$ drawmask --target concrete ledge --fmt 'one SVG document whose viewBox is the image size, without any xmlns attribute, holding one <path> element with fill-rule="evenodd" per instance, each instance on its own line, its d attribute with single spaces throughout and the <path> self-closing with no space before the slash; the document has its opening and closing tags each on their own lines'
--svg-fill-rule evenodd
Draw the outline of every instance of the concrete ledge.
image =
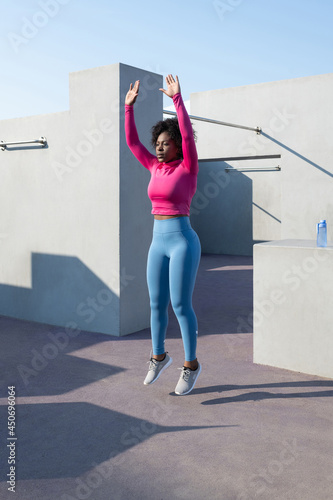
<svg viewBox="0 0 333 500">
<path fill-rule="evenodd" d="M 324 377 L 333 378 L 333 336 L 332 327 L 333 321 L 332 294 L 333 272 L 333 243 L 329 243 L 327 248 L 317 248 L 315 240 L 280 240 L 254 245 L 254 362 Z"/>
</svg>

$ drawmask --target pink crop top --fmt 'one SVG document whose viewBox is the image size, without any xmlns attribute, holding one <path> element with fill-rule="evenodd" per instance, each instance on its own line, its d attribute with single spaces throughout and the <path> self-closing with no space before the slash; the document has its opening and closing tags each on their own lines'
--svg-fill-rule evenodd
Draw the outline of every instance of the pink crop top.
<svg viewBox="0 0 333 500">
<path fill-rule="evenodd" d="M 142 165 L 150 171 L 151 177 L 148 187 L 148 195 L 152 203 L 152 214 L 169 215 L 175 215 L 179 214 L 186 215 L 190 215 L 190 205 L 197 186 L 198 164 L 198 158 L 190 120 L 180 93 L 173 96 L 173 101 L 176 109 L 182 140 L 183 159 L 179 159 L 168 163 L 160 163 L 157 158 L 147 150 L 139 140 L 134 118 L 134 111 L 132 105 L 125 105 L 125 131 L 127 144 L 134 155 Z"/>
</svg>

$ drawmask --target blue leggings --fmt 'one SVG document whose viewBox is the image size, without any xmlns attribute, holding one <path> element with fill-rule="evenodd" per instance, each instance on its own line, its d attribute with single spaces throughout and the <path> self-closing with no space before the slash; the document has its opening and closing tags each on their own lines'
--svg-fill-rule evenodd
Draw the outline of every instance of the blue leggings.
<svg viewBox="0 0 333 500">
<path fill-rule="evenodd" d="M 182 336 L 186 361 L 192 361 L 196 359 L 196 352 L 198 325 L 196 316 L 192 306 L 192 296 L 201 254 L 201 246 L 197 233 L 191 228 L 189 216 L 160 220 L 154 219 L 153 238 L 148 254 L 147 271 L 147 280 L 150 298 L 151 316 L 151 330 L 153 354 L 157 355 L 165 353 L 165 340 L 168 321 L 168 307 L 170 300 L 179 324 Z"/>
</svg>

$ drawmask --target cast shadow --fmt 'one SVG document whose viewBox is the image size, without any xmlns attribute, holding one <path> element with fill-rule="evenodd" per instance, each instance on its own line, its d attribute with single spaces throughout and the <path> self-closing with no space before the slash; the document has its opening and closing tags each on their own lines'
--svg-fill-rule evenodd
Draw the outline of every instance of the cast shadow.
<svg viewBox="0 0 333 500">
<path fill-rule="evenodd" d="M 20 480 L 49 479 L 79 477 L 105 461 L 111 461 L 102 465 L 108 478 L 112 481 L 112 474 L 117 474 L 117 467 L 126 467 L 125 458 L 120 455 L 133 447 L 142 443 L 154 436 L 159 434 L 227 427 L 235 427 L 226 425 L 210 426 L 178 426 L 160 425 L 112 410 L 84 402 L 72 403 L 21 404 L 17 408 L 17 421 L 19 425 L 19 433 L 17 453 L 17 469 Z M 6 407 L 2 406 L 0 414 L 2 421 L 5 421 Z M 2 446 L 0 452 L 2 456 L 6 454 L 5 446 Z M 6 481 L 6 477 L 3 473 L 0 481 Z"/>
<path fill-rule="evenodd" d="M 330 172 L 314 162 L 297 152 L 285 144 L 282 143 L 268 134 L 262 131 L 261 134 L 263 136 L 270 140 L 282 148 L 289 152 L 293 154 L 310 165 L 316 168 L 327 175 L 331 177 L 333 177 L 333 173 Z"/>
<path fill-rule="evenodd" d="M 253 258 L 246 256 L 222 255 L 202 254 L 192 301 L 198 322 L 199 336 L 212 335 L 247 333 L 251 334 L 253 330 L 251 319 L 253 311 Z M 180 329 L 170 304 L 169 309 L 169 320 L 167 338 L 180 338 Z"/>
<path fill-rule="evenodd" d="M 0 308 L 3 315 L 0 319 L 1 336 L 0 387 L 4 388 L 8 385 L 15 385 L 19 396 L 34 396 L 62 394 L 123 371 L 122 368 L 72 355 L 72 352 L 103 342 L 106 346 L 110 345 L 111 357 L 111 343 L 118 338 L 98 332 L 105 330 L 117 330 L 119 321 L 117 315 L 119 297 L 109 288 L 76 257 L 41 254 L 33 253 L 32 258 L 32 288 L 0 284 Z"/>
<path fill-rule="evenodd" d="M 226 397 L 222 397 L 210 400 L 204 401 L 201 404 L 206 406 L 231 403 L 266 400 L 277 399 L 313 398 L 322 397 L 333 397 L 333 381 L 329 380 L 315 380 L 311 381 L 292 382 L 246 385 L 220 385 L 197 389 L 191 391 L 196 394 L 218 393 L 232 391 L 243 391 L 249 389 L 259 389 L 270 388 L 274 389 L 279 388 L 300 388 L 310 387 L 327 388 L 327 390 L 308 392 L 285 392 L 252 391 L 245 394 L 241 394 L 234 396 Z"/>
<path fill-rule="evenodd" d="M 230 255 L 252 255 L 253 241 L 253 216 L 252 212 L 253 192 L 252 179 L 240 172 L 234 170 L 228 162 L 220 161 L 211 161 L 207 162 L 201 161 L 199 170 L 197 184 L 197 190 L 192 200 L 190 218 L 193 229 L 198 233 L 201 243 L 203 253 L 212 254 L 212 253 Z M 225 168 L 229 168 L 233 172 L 226 173 Z"/>
<path fill-rule="evenodd" d="M 5 395 L 7 386 L 15 386 L 18 397 L 35 396 L 53 396 L 67 393 L 100 380 L 105 379 L 125 371 L 125 369 L 121 367 L 76 355 L 76 352 L 103 342 L 103 353 L 107 355 L 108 349 L 112 360 L 112 344 L 113 338 L 106 335 L 87 332 L 71 332 L 77 335 L 71 337 L 62 329 L 48 325 L 19 321 L 13 322 L 10 318 L 0 317 L 2 352 L 0 367 L 1 378 L 0 385 L 1 392 Z"/>
<path fill-rule="evenodd" d="M 101 280 L 77 257 L 37 253 L 31 253 L 31 288 L 4 284 L 0 284 L 0 314 L 7 316 L 46 324 L 59 326 L 69 324 L 84 331 L 103 332 L 114 333 L 118 328 L 118 307 L 119 297 Z"/>
<path fill-rule="evenodd" d="M 253 260 L 252 256 L 243 256 L 212 254 L 202 254 L 193 295 L 192 303 L 198 320 L 199 336 L 229 334 L 253 334 Z M 181 339 L 181 335 L 179 325 L 170 303 L 168 309 L 169 320 L 167 328 L 166 339 Z M 119 337 L 118 341 L 123 342 L 132 339 L 150 339 L 150 327 L 127 336 Z"/>
</svg>

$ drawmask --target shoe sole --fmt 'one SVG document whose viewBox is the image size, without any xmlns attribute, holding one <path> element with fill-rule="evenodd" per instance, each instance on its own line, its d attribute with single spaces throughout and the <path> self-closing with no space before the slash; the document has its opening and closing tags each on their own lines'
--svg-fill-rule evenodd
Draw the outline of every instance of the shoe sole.
<svg viewBox="0 0 333 500">
<path fill-rule="evenodd" d="M 156 377 L 152 382 L 147 383 L 143 382 L 145 386 L 146 385 L 150 385 L 154 383 L 159 377 L 163 372 L 165 369 L 171 365 L 173 360 L 172 360 L 171 356 L 168 362 L 160 371 Z"/>
<path fill-rule="evenodd" d="M 190 390 L 184 393 L 180 393 L 175 391 L 175 394 L 182 396 L 189 394 L 194 388 L 198 378 L 201 372 L 201 365 L 200 363 L 199 368 L 200 368 L 196 378 Z"/>
</svg>

